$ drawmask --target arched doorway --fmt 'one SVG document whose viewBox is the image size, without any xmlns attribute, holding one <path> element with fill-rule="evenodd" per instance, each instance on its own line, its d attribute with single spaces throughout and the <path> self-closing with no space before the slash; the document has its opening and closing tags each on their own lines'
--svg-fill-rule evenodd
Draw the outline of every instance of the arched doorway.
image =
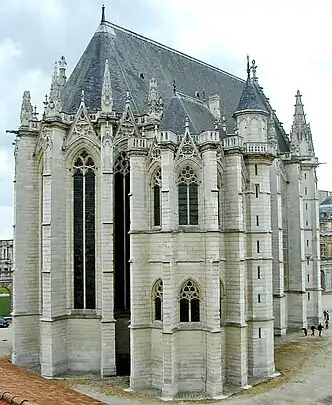
<svg viewBox="0 0 332 405">
<path fill-rule="evenodd" d="M 7 287 L 3 286 L 1 286 L 0 289 L 0 317 L 6 317 L 10 316 L 11 310 L 11 295 L 10 291 Z"/>
</svg>

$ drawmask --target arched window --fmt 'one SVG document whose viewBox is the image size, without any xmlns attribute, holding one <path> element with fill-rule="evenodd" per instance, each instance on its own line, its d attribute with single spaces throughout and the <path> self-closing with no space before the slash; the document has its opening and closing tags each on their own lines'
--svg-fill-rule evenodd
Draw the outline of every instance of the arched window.
<svg viewBox="0 0 332 405">
<path fill-rule="evenodd" d="M 178 201 L 179 221 L 179 225 L 198 225 L 198 181 L 197 176 L 195 172 L 190 166 L 186 166 L 181 172 L 178 179 Z"/>
<path fill-rule="evenodd" d="M 200 322 L 200 300 L 199 291 L 197 286 L 195 282 L 191 280 L 187 280 L 181 289 L 180 296 L 180 322 Z"/>
<path fill-rule="evenodd" d="M 223 213 L 224 197 L 222 187 L 222 180 L 221 175 L 218 171 L 217 183 L 218 195 L 218 224 L 219 228 L 222 228 L 223 224 Z"/>
<path fill-rule="evenodd" d="M 321 287 L 324 291 L 326 287 L 325 282 L 325 274 L 323 270 L 320 271 L 321 281 Z"/>
<path fill-rule="evenodd" d="M 155 173 L 153 177 L 153 181 L 152 185 L 153 191 L 153 226 L 161 226 L 161 168 L 159 168 Z"/>
<path fill-rule="evenodd" d="M 224 326 L 225 322 L 225 295 L 224 286 L 221 280 L 220 281 L 220 308 L 219 312 L 220 318 L 220 326 Z"/>
<path fill-rule="evenodd" d="M 73 225 L 74 257 L 74 309 L 95 309 L 96 305 L 95 292 L 95 163 L 89 154 L 84 150 L 76 160 L 73 168 L 74 172 L 73 179 Z"/>
<path fill-rule="evenodd" d="M 154 311 L 153 320 L 162 321 L 163 317 L 162 305 L 163 299 L 163 284 L 161 279 L 158 279 L 154 285 L 153 290 L 153 295 Z"/>
</svg>

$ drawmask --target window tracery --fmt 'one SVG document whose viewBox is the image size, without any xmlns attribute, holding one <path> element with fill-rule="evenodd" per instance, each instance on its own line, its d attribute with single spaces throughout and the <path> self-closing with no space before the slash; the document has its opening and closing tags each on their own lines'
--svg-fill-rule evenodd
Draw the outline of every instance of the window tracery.
<svg viewBox="0 0 332 405">
<path fill-rule="evenodd" d="M 194 281 L 189 279 L 183 285 L 180 292 L 180 322 L 200 322 L 200 297 L 199 290 L 197 285 Z"/>
<path fill-rule="evenodd" d="M 194 169 L 187 165 L 182 170 L 179 175 L 178 180 L 178 201 L 179 221 L 179 225 L 198 225 L 198 180 L 197 175 Z"/>
<path fill-rule="evenodd" d="M 161 279 L 158 279 L 154 285 L 153 290 L 153 295 L 154 311 L 153 320 L 162 321 L 163 319 L 162 303 L 163 301 L 163 283 Z"/>
<path fill-rule="evenodd" d="M 114 174 L 119 173 L 123 174 L 125 176 L 130 170 L 130 166 L 128 156 L 126 151 L 124 151 L 120 153 L 115 161 L 114 166 Z"/>
</svg>

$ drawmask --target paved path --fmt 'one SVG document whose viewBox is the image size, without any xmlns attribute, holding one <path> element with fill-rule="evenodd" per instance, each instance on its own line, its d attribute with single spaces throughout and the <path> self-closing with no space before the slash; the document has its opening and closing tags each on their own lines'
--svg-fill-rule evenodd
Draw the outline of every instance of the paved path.
<svg viewBox="0 0 332 405">
<path fill-rule="evenodd" d="M 320 349 L 315 352 L 309 349 L 307 354 L 308 360 L 296 373 L 291 376 L 287 382 L 260 394 L 252 395 L 250 390 L 243 394 L 220 401 L 212 401 L 213 404 L 228 405 L 286 405 L 290 404 L 307 405 L 332 405 L 332 330 L 324 331 L 324 335 L 319 344 Z M 95 397 L 95 401 L 71 390 L 62 387 L 60 383 L 43 379 L 39 376 L 14 366 L 4 360 L 0 360 L 0 387 L 5 388 L 21 396 L 25 396 L 40 405 L 75 404 L 101 404 L 97 400 L 110 405 L 139 405 L 146 404 L 155 405 L 163 403 L 156 400 L 137 397 L 133 394 L 127 394 L 123 397 L 117 397 L 113 395 L 105 395 L 95 387 L 87 385 L 82 385 L 75 388 L 83 394 L 87 394 Z M 11 340 L 11 328 L 7 330 L 0 330 L 0 356 L 6 355 L 10 352 Z M 309 336 L 309 338 L 297 337 L 297 342 L 311 342 L 315 344 L 320 341 L 318 337 L 313 338 Z M 188 405 L 198 405 L 198 401 L 184 403 Z"/>
</svg>

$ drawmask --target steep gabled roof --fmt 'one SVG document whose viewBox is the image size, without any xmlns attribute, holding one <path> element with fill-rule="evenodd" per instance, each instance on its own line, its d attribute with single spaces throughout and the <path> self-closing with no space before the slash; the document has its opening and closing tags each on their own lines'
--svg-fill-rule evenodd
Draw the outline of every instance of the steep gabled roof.
<svg viewBox="0 0 332 405">
<path fill-rule="evenodd" d="M 250 92 L 241 96 L 245 87 L 245 81 L 217 68 L 156 42 L 106 21 L 104 16 L 102 21 L 63 89 L 62 94 L 62 105 L 65 112 L 75 114 L 79 106 L 82 90 L 85 90 L 85 102 L 89 111 L 94 112 L 100 110 L 102 87 L 106 58 L 108 61 L 112 86 L 113 107 L 118 112 L 122 112 L 125 104 L 127 89 L 130 93 L 132 109 L 135 114 L 143 114 L 147 112 L 147 103 L 149 88 L 149 82 L 153 77 L 157 80 L 159 93 L 164 102 L 165 113 L 162 124 L 163 128 L 171 129 L 177 132 L 183 132 L 182 116 L 175 114 L 178 100 L 174 99 L 174 85 L 178 93 L 188 96 L 181 99 L 181 111 L 189 117 L 190 126 L 193 133 L 213 129 L 213 117 L 202 100 L 213 94 L 219 94 L 222 113 L 226 119 L 228 133 L 232 133 L 234 125 L 233 115 L 237 108 L 254 102 Z M 275 115 L 273 114 L 279 139 L 280 151 L 285 152 L 289 150 L 287 137 Z M 253 83 L 252 91 L 261 95 L 256 104 L 271 113 L 272 109 L 257 83 Z"/>
<path fill-rule="evenodd" d="M 175 80 L 177 90 L 194 98 L 198 92 L 201 100 L 205 96 L 217 93 L 220 95 L 222 110 L 229 124 L 229 130 L 233 129 L 232 115 L 236 108 L 244 86 L 243 80 L 216 68 L 113 24 L 106 22 L 102 22 L 90 42 L 72 73 L 65 86 L 62 93 L 63 111 L 70 113 L 76 113 L 80 102 L 81 89 L 84 89 L 87 108 L 91 111 L 99 110 L 105 62 L 108 59 L 112 85 L 112 92 L 115 110 L 119 112 L 123 110 L 126 97 L 126 91 L 129 89 L 134 112 L 140 114 L 145 113 L 147 108 L 147 100 L 150 80 L 153 76 L 158 81 L 158 89 L 166 105 L 173 95 L 173 84 Z"/>
</svg>

